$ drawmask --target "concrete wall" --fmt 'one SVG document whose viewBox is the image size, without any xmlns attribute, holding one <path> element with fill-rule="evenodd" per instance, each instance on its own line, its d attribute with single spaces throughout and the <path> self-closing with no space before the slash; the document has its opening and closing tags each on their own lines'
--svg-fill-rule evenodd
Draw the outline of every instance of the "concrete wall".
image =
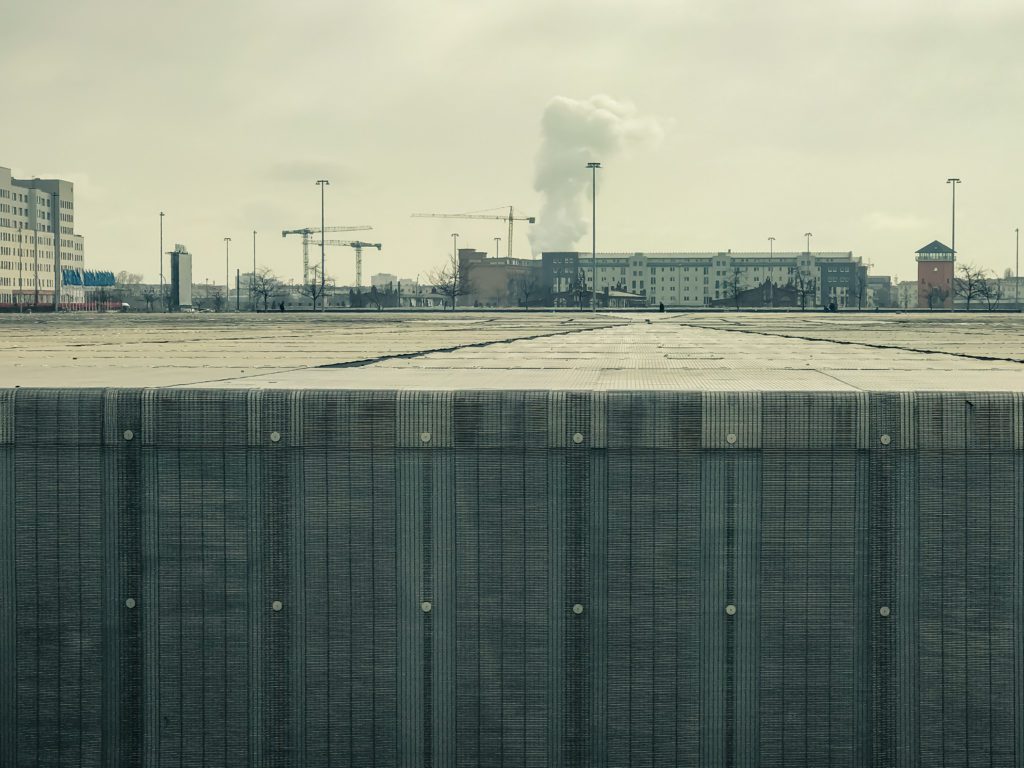
<svg viewBox="0 0 1024 768">
<path fill-rule="evenodd" d="M 1017 395 L 504 392 L 142 391 L 0 390 L 0 765 L 222 766 L 625 765 L 777 766 L 1016 765 L 1024 751 L 1024 401 Z"/>
</svg>

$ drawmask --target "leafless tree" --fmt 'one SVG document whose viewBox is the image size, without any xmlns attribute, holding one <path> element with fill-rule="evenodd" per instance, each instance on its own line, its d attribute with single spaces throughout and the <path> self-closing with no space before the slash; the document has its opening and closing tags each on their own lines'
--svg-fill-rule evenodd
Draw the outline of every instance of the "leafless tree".
<svg viewBox="0 0 1024 768">
<path fill-rule="evenodd" d="M 928 295 L 928 305 L 930 310 L 934 308 L 937 305 L 942 306 L 949 296 L 949 290 L 935 286 L 934 285 Z"/>
<path fill-rule="evenodd" d="M 569 294 L 573 303 L 577 304 L 580 310 L 583 310 L 588 300 L 592 298 L 592 293 L 587 284 L 586 273 L 581 267 L 577 272 L 569 287 Z"/>
<path fill-rule="evenodd" d="M 142 295 L 147 305 L 147 311 L 152 312 L 153 306 L 159 297 L 157 291 L 152 288 L 147 288 Z"/>
<path fill-rule="evenodd" d="M 320 276 L 320 269 L 319 265 L 314 265 L 310 270 L 308 280 L 298 287 L 299 294 L 311 299 L 313 309 L 317 309 L 318 301 L 323 306 L 325 295 L 329 289 L 333 288 L 334 282 L 333 277 L 327 276 L 322 282 Z"/>
<path fill-rule="evenodd" d="M 965 301 L 967 310 L 970 310 L 972 300 L 982 298 L 983 286 L 989 277 L 986 269 L 974 267 L 970 264 L 964 263 L 957 265 L 954 283 L 954 294 Z"/>
<path fill-rule="evenodd" d="M 986 308 L 990 311 L 996 309 L 1000 301 L 1003 297 L 1003 292 L 1002 287 L 998 280 L 994 278 L 985 278 L 980 285 L 980 297 L 986 302 Z"/>
<path fill-rule="evenodd" d="M 727 297 L 734 299 L 735 309 L 740 310 L 740 295 L 743 290 L 739 267 L 735 267 L 731 276 L 727 277 L 724 282 L 724 286 Z"/>
<path fill-rule="evenodd" d="M 801 311 L 805 310 L 808 297 L 815 297 L 817 290 L 817 278 L 811 276 L 808 271 L 800 269 L 797 273 L 795 279 L 795 287 L 800 303 Z"/>
<path fill-rule="evenodd" d="M 269 300 L 280 292 L 281 288 L 281 283 L 274 273 L 268 268 L 264 267 L 259 269 L 253 277 L 252 289 L 254 301 L 262 300 L 263 310 L 267 312 Z"/>
<path fill-rule="evenodd" d="M 512 279 L 509 292 L 513 294 L 518 300 L 522 301 L 523 306 L 528 310 L 530 295 L 536 295 L 539 290 L 539 278 L 534 270 L 529 271 Z"/>
<path fill-rule="evenodd" d="M 207 297 L 210 302 L 212 302 L 214 310 L 218 312 L 222 311 L 225 305 L 225 300 L 224 293 L 220 286 L 207 286 Z"/>
<path fill-rule="evenodd" d="M 444 301 L 454 310 L 457 304 L 458 297 L 470 293 L 470 286 L 468 278 L 459 260 L 455 254 L 451 254 L 446 260 L 443 266 L 427 273 L 428 280 L 435 288 L 436 292 L 443 297 Z"/>
</svg>

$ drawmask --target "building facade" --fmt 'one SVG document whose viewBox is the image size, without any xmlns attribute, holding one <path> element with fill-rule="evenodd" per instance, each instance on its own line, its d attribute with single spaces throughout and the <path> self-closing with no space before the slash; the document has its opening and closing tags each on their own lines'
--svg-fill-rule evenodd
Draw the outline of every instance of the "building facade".
<svg viewBox="0 0 1024 768">
<path fill-rule="evenodd" d="M 75 286 L 62 279 L 66 271 L 84 272 L 84 240 L 74 229 L 74 190 L 72 182 L 53 179 L 36 179 L 24 180 L 13 178 L 9 168 L 0 167 L 0 307 L 54 306 L 57 293 L 62 306 L 82 305 L 85 299 L 83 279 Z"/>
<path fill-rule="evenodd" d="M 713 306 L 726 304 L 738 294 L 742 297 L 765 296 L 764 291 L 754 291 L 767 283 L 793 289 L 801 306 L 827 305 L 834 302 L 839 308 L 865 306 L 867 292 L 867 267 L 850 252 L 828 253 L 789 252 L 768 253 L 597 253 L 596 286 L 599 294 L 607 290 L 635 293 L 645 297 L 647 306 Z M 581 292 L 588 293 L 594 289 L 594 269 L 591 254 L 583 252 L 544 252 L 542 271 L 545 288 L 551 292 L 547 299 L 552 306 L 573 306 Z"/>
<path fill-rule="evenodd" d="M 954 301 L 954 278 L 955 256 L 952 249 L 936 240 L 915 252 L 918 265 L 918 307 L 931 309 L 952 308 Z"/>
</svg>

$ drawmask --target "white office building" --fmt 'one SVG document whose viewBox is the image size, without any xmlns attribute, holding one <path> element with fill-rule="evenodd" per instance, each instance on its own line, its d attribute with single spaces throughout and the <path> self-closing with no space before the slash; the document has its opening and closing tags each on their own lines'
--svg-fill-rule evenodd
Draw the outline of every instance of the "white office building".
<svg viewBox="0 0 1024 768">
<path fill-rule="evenodd" d="M 74 233 L 74 191 L 72 182 L 55 179 L 14 179 L 9 168 L 0 167 L 0 307 L 43 305 L 53 306 L 55 293 L 59 291 L 61 305 L 74 305 L 84 303 L 84 289 L 82 285 L 66 285 L 63 276 L 65 270 L 76 270 L 80 276 L 84 270 L 84 238 Z"/>
</svg>

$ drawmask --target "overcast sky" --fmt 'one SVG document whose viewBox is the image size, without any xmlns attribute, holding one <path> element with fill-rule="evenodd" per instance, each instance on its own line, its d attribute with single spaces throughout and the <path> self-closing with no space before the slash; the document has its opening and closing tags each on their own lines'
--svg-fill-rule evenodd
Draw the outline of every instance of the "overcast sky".
<svg viewBox="0 0 1024 768">
<path fill-rule="evenodd" d="M 1024 99 L 1024 4 L 1016 0 L 818 0 L 701 0 L 344 1 L 332 0 L 175 0 L 31 0 L 0 9 L 0 65 L 6 77 L 0 133 L 0 162 L 22 176 L 64 177 L 76 183 L 77 231 L 85 236 L 87 266 L 157 275 L 159 211 L 165 211 L 165 246 L 182 241 L 194 253 L 196 278 L 224 279 L 224 236 L 232 237 L 232 267 L 251 265 L 252 230 L 258 230 L 258 262 L 292 278 L 301 274 L 301 244 L 280 230 L 319 223 L 318 177 L 328 178 L 327 223 L 373 225 L 362 237 L 385 245 L 365 257 L 364 280 L 378 270 L 415 278 L 440 263 L 458 231 L 461 245 L 493 250 L 495 236 L 507 237 L 503 223 L 412 219 L 410 213 L 471 211 L 511 204 L 528 215 L 551 209 L 536 186 L 538 158 L 557 154 L 603 161 L 598 194 L 598 250 L 766 251 L 770 235 L 777 251 L 803 249 L 803 232 L 813 231 L 812 250 L 851 250 L 874 264 L 873 272 L 913 277 L 913 251 L 935 238 L 950 242 L 950 175 L 963 178 L 957 197 L 957 247 L 961 259 L 1001 271 L 1014 265 L 1014 228 L 1024 223 L 1020 188 Z M 619 104 L 640 135 L 593 151 L 585 134 L 575 149 L 564 133 L 542 153 L 542 118 L 555 105 Z M 586 235 L 560 247 L 589 249 L 589 195 L 583 176 L 567 181 L 586 217 Z M 351 251 L 328 251 L 328 273 L 347 284 L 355 275 Z M 515 256 L 530 255 L 526 224 L 515 233 Z"/>
</svg>

